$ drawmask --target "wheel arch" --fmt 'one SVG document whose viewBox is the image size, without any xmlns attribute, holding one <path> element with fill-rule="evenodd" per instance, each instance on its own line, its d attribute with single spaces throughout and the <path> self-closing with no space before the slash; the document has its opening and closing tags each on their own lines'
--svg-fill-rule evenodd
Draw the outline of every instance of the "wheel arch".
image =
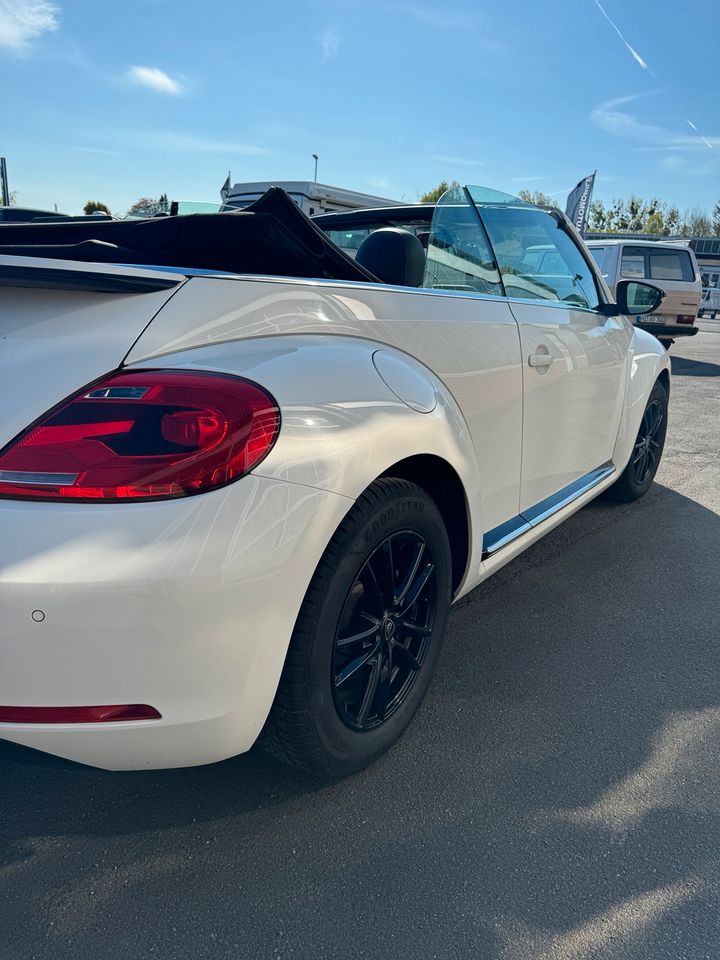
<svg viewBox="0 0 720 960">
<path fill-rule="evenodd" d="M 421 487 L 436 504 L 444 521 L 450 543 L 452 567 L 452 589 L 454 595 L 466 577 L 470 555 L 470 521 L 468 500 L 462 480 L 452 465 L 442 458 L 433 454 L 418 454 L 399 461 L 386 469 L 381 476 L 408 480 Z"/>
<path fill-rule="evenodd" d="M 627 377 L 623 412 L 612 459 L 618 471 L 622 472 L 629 460 L 648 398 L 656 382 L 661 382 L 669 395 L 670 377 L 670 361 L 667 352 L 655 337 L 642 329 L 634 326 L 628 361 Z"/>
</svg>

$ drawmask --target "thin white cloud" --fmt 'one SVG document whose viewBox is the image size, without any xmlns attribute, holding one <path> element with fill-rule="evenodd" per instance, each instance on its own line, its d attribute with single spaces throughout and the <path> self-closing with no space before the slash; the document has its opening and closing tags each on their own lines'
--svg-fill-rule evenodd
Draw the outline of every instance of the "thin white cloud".
<svg viewBox="0 0 720 960">
<path fill-rule="evenodd" d="M 386 175 L 377 175 L 367 179 L 368 184 L 377 189 L 388 190 L 391 185 L 389 177 Z"/>
<path fill-rule="evenodd" d="M 423 6 L 415 4 L 409 4 L 406 9 L 414 17 L 431 26 L 447 28 L 459 28 L 476 26 L 479 20 L 479 15 L 472 11 L 457 9 L 439 9 L 435 7 Z"/>
<path fill-rule="evenodd" d="M 607 22 L 617 34 L 625 46 L 628 51 L 641 68 L 649 72 L 653 77 L 654 75 L 647 63 L 635 49 L 628 43 L 615 22 L 611 19 L 598 0 L 593 0 Z"/>
<path fill-rule="evenodd" d="M 341 40 L 340 32 L 337 26 L 332 25 L 325 28 L 319 39 L 322 55 L 322 60 L 327 61 L 336 57 L 340 46 Z"/>
<path fill-rule="evenodd" d="M 608 133 L 629 140 L 640 141 L 642 145 L 635 148 L 641 151 L 668 150 L 694 150 L 713 147 L 720 144 L 720 137 L 706 137 L 702 135 L 694 135 L 682 134 L 661 126 L 642 122 L 633 114 L 621 108 L 650 94 L 630 95 L 612 99 L 604 102 L 595 107 L 590 114 L 591 121 L 598 127 Z"/>
<path fill-rule="evenodd" d="M 218 140 L 163 129 L 143 130 L 116 129 L 103 134 L 87 132 L 86 138 L 110 144 L 116 144 L 126 149 L 130 147 L 141 150 L 183 153 L 201 153 L 246 156 L 264 156 L 272 153 L 269 149 L 260 146 L 232 141 Z"/>
<path fill-rule="evenodd" d="M 692 129 L 697 132 L 697 127 L 693 122 L 688 119 L 689 120 L 686 120 L 687 123 L 691 128 Z"/>
<path fill-rule="evenodd" d="M 0 0 L 0 47 L 21 53 L 27 49 L 30 43 L 44 33 L 59 30 L 59 21 L 58 16 L 60 9 L 56 4 L 42 0 Z"/>
<path fill-rule="evenodd" d="M 456 166 L 456 165 L 465 166 L 482 166 L 484 162 L 479 160 L 465 157 L 439 154 L 441 155 L 434 154 L 436 155 L 431 155 L 430 159 L 435 162 Z"/>
<path fill-rule="evenodd" d="M 177 96 L 183 93 L 183 87 L 179 82 L 157 67 L 139 66 L 133 66 L 128 69 L 126 76 L 132 82 L 160 93 Z"/>
<path fill-rule="evenodd" d="M 539 181 L 546 178 L 539 176 L 528 176 L 526 177 L 516 177 L 510 178 L 511 182 L 523 183 L 530 182 Z"/>
<path fill-rule="evenodd" d="M 119 155 L 119 151 L 112 149 L 97 148 L 84 146 L 76 146 L 72 148 L 78 152 L 95 155 Z"/>
</svg>

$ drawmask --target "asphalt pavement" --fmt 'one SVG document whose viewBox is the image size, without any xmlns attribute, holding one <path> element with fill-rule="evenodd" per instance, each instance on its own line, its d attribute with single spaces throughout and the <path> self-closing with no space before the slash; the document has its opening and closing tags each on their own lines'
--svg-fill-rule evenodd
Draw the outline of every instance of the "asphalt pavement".
<svg viewBox="0 0 720 960">
<path fill-rule="evenodd" d="M 360 775 L 331 785 L 306 778 L 255 752 L 208 768 L 111 775 L 0 742 L 0 960 L 75 960 L 355 958 L 521 960 L 718 960 L 720 952 L 720 324 L 702 324 L 705 332 L 674 347 L 670 429 L 664 460 L 650 494 L 632 506 L 594 502 L 467 597 L 453 612 L 437 678 L 411 729 L 388 756 Z"/>
</svg>

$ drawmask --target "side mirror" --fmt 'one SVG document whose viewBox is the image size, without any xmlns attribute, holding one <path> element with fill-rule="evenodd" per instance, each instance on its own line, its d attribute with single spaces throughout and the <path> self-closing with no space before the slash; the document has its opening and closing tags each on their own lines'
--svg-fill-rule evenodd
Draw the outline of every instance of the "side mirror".
<svg viewBox="0 0 720 960">
<path fill-rule="evenodd" d="M 651 313 L 658 308 L 665 298 L 665 291 L 651 284 L 633 280 L 620 280 L 616 286 L 616 303 L 607 305 L 605 312 L 609 315 L 618 315 L 633 316 Z"/>
</svg>

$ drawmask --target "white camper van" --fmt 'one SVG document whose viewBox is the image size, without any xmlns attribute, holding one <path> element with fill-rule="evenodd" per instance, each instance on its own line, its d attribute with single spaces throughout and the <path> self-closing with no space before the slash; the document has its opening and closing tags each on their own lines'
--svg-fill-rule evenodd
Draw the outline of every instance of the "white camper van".
<svg viewBox="0 0 720 960">
<path fill-rule="evenodd" d="M 237 183 L 231 186 L 226 182 L 221 189 L 221 198 L 225 206 L 242 209 L 261 197 L 271 186 L 278 186 L 287 192 L 297 205 L 306 215 L 311 216 L 327 213 L 359 209 L 400 205 L 401 202 L 311 181 L 273 181 Z"/>
</svg>

